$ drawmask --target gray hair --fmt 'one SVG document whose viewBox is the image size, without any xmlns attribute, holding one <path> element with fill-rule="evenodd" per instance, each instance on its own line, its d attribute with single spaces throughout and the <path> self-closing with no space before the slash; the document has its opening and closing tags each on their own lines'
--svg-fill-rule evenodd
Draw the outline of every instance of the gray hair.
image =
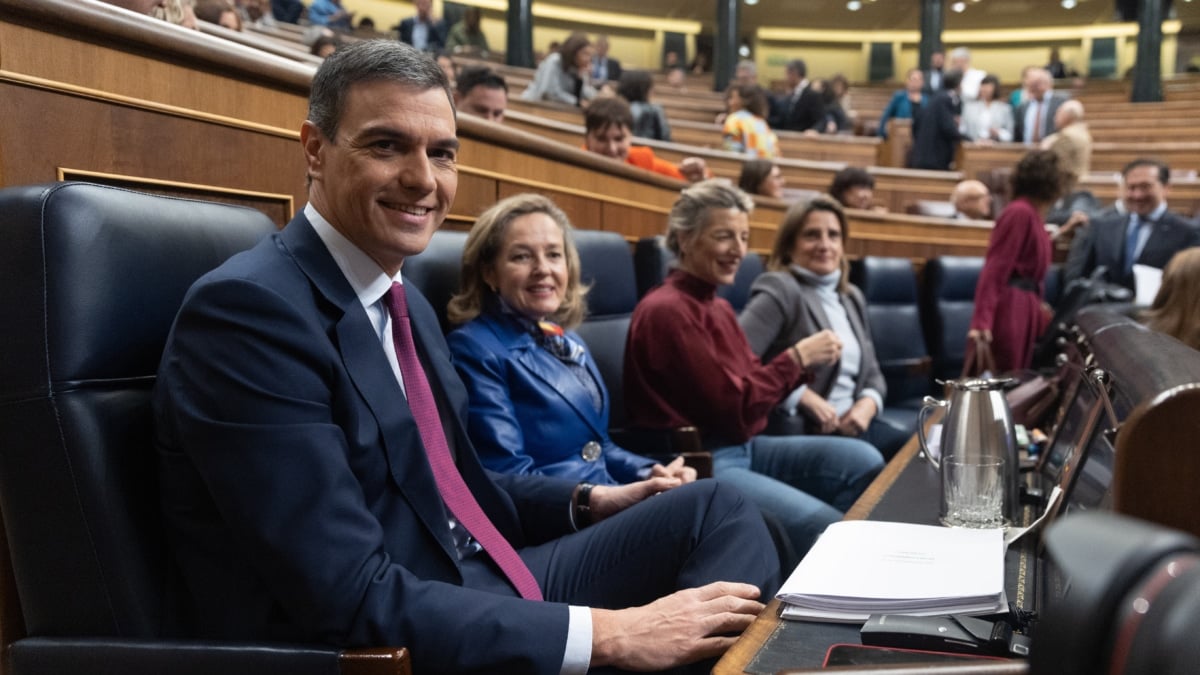
<svg viewBox="0 0 1200 675">
<path fill-rule="evenodd" d="M 391 81 L 422 91 L 438 88 L 444 90 L 453 108 L 453 99 L 447 77 L 431 56 L 408 45 L 394 40 L 371 40 L 360 42 L 341 48 L 325 59 L 313 77 L 309 102 L 308 118 L 328 139 L 335 137 L 348 93 L 352 86 L 361 82 L 382 80 Z"/>
<path fill-rule="evenodd" d="M 750 196 L 724 179 L 710 179 L 692 185 L 684 189 L 669 213 L 666 241 L 669 250 L 677 256 L 680 255 L 680 237 L 702 232 L 711 222 L 711 209 L 736 209 L 749 215 L 753 210 L 754 202 Z"/>
</svg>

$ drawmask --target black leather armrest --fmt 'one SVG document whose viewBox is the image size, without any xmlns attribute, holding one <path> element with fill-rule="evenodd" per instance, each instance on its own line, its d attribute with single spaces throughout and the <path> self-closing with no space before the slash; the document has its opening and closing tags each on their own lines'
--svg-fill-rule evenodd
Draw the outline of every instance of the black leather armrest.
<svg viewBox="0 0 1200 675">
<path fill-rule="evenodd" d="M 610 429 L 610 436 L 618 446 L 665 464 L 680 456 L 684 457 L 685 464 L 695 469 L 699 478 L 707 478 L 712 476 L 712 454 L 704 450 L 699 430 L 695 427 L 688 426 L 667 430 L 643 429 Z"/>
<path fill-rule="evenodd" d="M 400 675 L 412 672 L 404 649 L 374 650 L 352 650 L 279 644 L 239 643 L 199 641 L 137 640 L 110 638 L 35 637 L 19 640 L 8 646 L 6 659 L 9 675 L 63 675 L 73 673 L 119 673 L 123 675 L 213 675 L 340 675 L 344 672 L 356 675 Z"/>
</svg>

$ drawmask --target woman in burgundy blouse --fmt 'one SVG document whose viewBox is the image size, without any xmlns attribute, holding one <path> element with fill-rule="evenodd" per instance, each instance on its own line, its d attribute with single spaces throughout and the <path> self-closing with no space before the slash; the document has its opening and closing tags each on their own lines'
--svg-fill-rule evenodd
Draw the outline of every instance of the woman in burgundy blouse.
<svg viewBox="0 0 1200 675">
<path fill-rule="evenodd" d="M 1035 342 L 1048 324 L 1051 313 L 1043 304 L 1044 278 L 1051 262 L 1051 241 L 1044 227 L 1043 215 L 1059 196 L 1065 178 L 1057 156 L 1051 151 L 1035 151 L 1026 155 L 1018 164 L 1012 178 L 1013 200 L 1001 213 L 990 236 L 984 265 L 977 283 L 968 340 L 990 344 L 997 370 L 1001 372 L 1026 368 L 1031 365 Z"/>
<path fill-rule="evenodd" d="M 883 466 L 883 459 L 875 448 L 859 439 L 822 436 L 761 436 L 771 410 L 808 375 L 805 366 L 829 363 L 838 358 L 841 343 L 831 330 L 822 331 L 797 342 L 764 365 L 753 353 L 729 303 L 714 296 L 718 284 L 731 284 L 747 248 L 752 200 L 742 191 L 722 181 L 710 180 L 686 188 L 670 212 L 666 243 L 679 261 L 662 286 L 650 291 L 635 309 L 628 338 L 624 374 L 626 405 L 633 426 L 664 430 L 689 425 L 700 428 L 706 447 L 714 453 L 714 476 L 739 488 L 782 526 L 795 549 L 802 554 L 828 524 L 839 519 Z"/>
</svg>

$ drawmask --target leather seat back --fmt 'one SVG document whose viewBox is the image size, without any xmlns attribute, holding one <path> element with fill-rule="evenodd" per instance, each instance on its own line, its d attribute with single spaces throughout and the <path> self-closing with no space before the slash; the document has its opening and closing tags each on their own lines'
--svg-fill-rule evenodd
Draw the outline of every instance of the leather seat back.
<svg viewBox="0 0 1200 675">
<path fill-rule="evenodd" d="M 467 237 L 467 232 L 438 230 L 433 235 L 426 249 L 418 255 L 405 260 L 403 268 L 404 278 L 416 286 L 429 301 L 437 314 L 444 334 L 456 327 L 450 324 L 447 318 L 447 307 L 452 296 L 459 291 L 463 252 Z"/>
<path fill-rule="evenodd" d="M 868 256 L 851 262 L 851 281 L 863 292 L 877 358 L 887 383 L 887 406 L 917 401 L 917 406 L 922 397 L 931 392 L 930 361 L 921 320 L 916 276 L 910 259 Z"/>
<path fill-rule="evenodd" d="M 93 184 L 65 183 L 0 190 L 0 267 L 6 279 L 0 286 L 0 315 L 5 316 L 5 347 L 0 352 L 0 496 L 18 593 L 28 634 L 151 637 L 161 633 L 167 558 L 159 512 L 156 459 L 152 439 L 151 394 L 165 340 L 184 295 L 195 280 L 236 253 L 250 247 L 276 228 L 267 216 L 250 208 L 149 195 Z"/>
<path fill-rule="evenodd" d="M 933 376 L 945 380 L 958 378 L 961 374 L 965 353 L 966 338 L 974 308 L 975 287 L 985 259 L 977 257 L 943 256 L 928 260 L 925 269 L 924 296 L 922 302 L 922 311 L 929 350 L 933 360 Z"/>
<path fill-rule="evenodd" d="M 618 233 L 589 230 L 576 230 L 574 236 L 580 259 L 581 281 L 590 287 L 587 297 L 589 315 L 576 331 L 586 343 L 604 380 L 611 402 L 609 427 L 614 428 L 624 427 L 627 419 L 623 398 L 623 381 L 624 353 L 632 314 L 638 300 L 634 266 L 628 243 Z"/>
</svg>

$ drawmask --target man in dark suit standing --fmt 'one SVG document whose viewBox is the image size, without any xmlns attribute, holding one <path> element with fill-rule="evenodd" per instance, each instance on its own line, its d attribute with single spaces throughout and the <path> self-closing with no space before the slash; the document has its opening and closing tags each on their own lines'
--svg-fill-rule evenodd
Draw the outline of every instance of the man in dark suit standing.
<svg viewBox="0 0 1200 675">
<path fill-rule="evenodd" d="M 1165 164 L 1152 159 L 1137 159 L 1125 166 L 1122 173 L 1125 214 L 1113 213 L 1096 218 L 1081 232 L 1075 236 L 1064 272 L 1064 282 L 1091 275 L 1098 267 L 1105 267 L 1104 280 L 1135 290 L 1132 268 L 1135 263 L 1162 269 L 1175 253 L 1185 248 L 1200 245 L 1200 232 L 1194 223 L 1168 211 L 1167 199 L 1170 170 Z"/>
<path fill-rule="evenodd" d="M 799 59 L 794 59 L 786 65 L 785 75 L 789 89 L 786 94 L 774 99 L 769 123 L 772 128 L 796 131 L 806 131 L 810 129 L 819 129 L 825 122 L 825 105 L 820 92 L 814 90 L 806 76 L 807 72 L 806 63 Z"/>
<path fill-rule="evenodd" d="M 754 599 L 777 584 L 778 568 L 761 515 L 733 490 L 708 480 L 677 487 L 677 478 L 656 478 L 613 488 L 543 477 L 493 475 L 483 469 L 465 432 L 467 393 L 452 364 L 433 309 L 400 275 L 405 258 L 421 253 L 449 210 L 456 192 L 458 143 L 447 78 L 429 57 L 394 41 L 364 41 L 328 56 L 313 78 L 309 115 L 300 132 L 309 181 L 309 203 L 287 227 L 199 280 L 188 292 L 164 351 L 154 400 L 165 528 L 177 570 L 168 622 L 200 637 L 325 643 L 340 646 L 399 645 L 409 647 L 416 672 L 580 672 L 593 666 L 659 671 L 721 654 L 764 606 Z"/>
<path fill-rule="evenodd" d="M 614 82 L 619 81 L 622 73 L 621 61 L 608 56 L 610 46 L 608 37 L 601 35 L 596 38 L 594 46 L 595 52 L 592 59 L 591 81 L 595 86 L 599 86 L 608 81 Z"/>
<path fill-rule="evenodd" d="M 415 16 L 403 19 L 399 25 L 399 37 L 400 41 L 413 46 L 422 51 L 437 51 L 442 49 L 445 44 L 448 30 L 444 20 L 434 19 L 431 12 L 432 0 L 415 0 L 414 5 L 417 12 Z"/>
<path fill-rule="evenodd" d="M 1052 91 L 1053 80 L 1049 72 L 1043 68 L 1032 68 L 1027 71 L 1024 84 L 1027 95 L 1014 112 L 1014 141 L 1029 144 L 1037 144 L 1055 132 L 1055 117 L 1059 107 L 1067 98 Z"/>
<path fill-rule="evenodd" d="M 910 168 L 937 170 L 950 170 L 960 142 L 965 138 L 958 128 L 962 106 L 958 89 L 961 83 L 961 71 L 949 70 L 943 77 L 943 89 L 932 96 L 928 103 L 913 116 L 913 142 L 908 164 Z"/>
</svg>

